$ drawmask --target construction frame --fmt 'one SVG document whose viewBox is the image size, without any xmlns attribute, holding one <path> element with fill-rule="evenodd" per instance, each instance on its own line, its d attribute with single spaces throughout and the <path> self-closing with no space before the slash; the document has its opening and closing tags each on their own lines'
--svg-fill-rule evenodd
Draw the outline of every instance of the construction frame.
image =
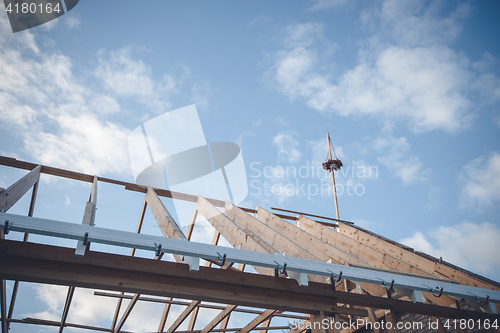
<svg viewBox="0 0 500 333">
<path fill-rule="evenodd" d="M 260 207 L 253 209 L 238 207 L 228 202 L 134 184 L 117 180 L 21 161 L 0 155 L 0 165 L 29 171 L 26 175 L 6 189 L 0 189 L 0 296 L 2 333 L 8 332 L 11 322 L 58 327 L 60 333 L 67 327 L 106 332 L 124 332 L 123 327 L 138 301 L 162 303 L 165 309 L 158 321 L 158 332 L 238 332 L 282 330 L 297 333 L 307 330 L 314 332 L 396 332 L 400 321 L 436 322 L 438 332 L 466 332 L 460 326 L 449 329 L 445 319 L 468 319 L 491 323 L 500 322 L 500 284 L 496 282 L 422 253 L 361 228 L 351 222 L 277 208 L 273 210 L 295 215 L 272 213 Z M 36 219 L 34 212 L 41 173 L 93 184 L 80 226 L 72 223 L 58 225 L 58 237 L 77 239 L 76 249 L 28 242 L 30 232 L 56 236 L 49 225 L 56 225 L 58 221 Z M 126 190 L 145 193 L 135 235 L 123 234 L 127 241 L 113 240 L 117 246 L 131 245 L 130 256 L 91 251 L 91 242 L 110 242 L 111 236 L 95 226 L 97 189 L 100 182 L 122 186 Z M 65 305 L 59 322 L 36 318 L 12 318 L 20 281 L 61 285 L 68 287 Z M 95 327 L 67 321 L 75 290 L 79 287 L 102 290 L 95 295 L 116 299 L 116 307 L 111 327 Z M 193 211 L 186 233 L 182 231 L 159 197 L 192 202 Z M 204 245 L 191 241 L 197 215 L 202 215 L 215 229 L 211 245 Z M 149 207 L 164 238 L 140 237 L 146 211 Z M 27 216 L 8 214 L 8 210 L 31 190 L 31 199 Z M 220 311 L 202 330 L 195 330 L 198 313 L 203 307 Z M 244 327 L 228 327 L 231 313 L 248 313 L 250 320 Z M 301 326 L 272 326 L 273 317 L 300 321 Z M 183 312 L 167 327 L 171 305 L 184 306 Z M 152 259 L 135 257 L 136 250 L 142 247 L 152 252 Z M 23 241 L 8 240 L 8 232 L 25 232 Z M 7 303 L 6 280 L 15 281 L 10 301 Z M 233 250 L 217 245 L 221 236 L 232 245 Z M 245 265 L 252 265 L 256 273 L 244 272 Z M 498 328 L 491 325 L 481 330 L 499 332 Z M 173 254 L 174 261 L 166 261 L 165 253 Z M 186 330 L 180 331 L 179 326 L 188 321 Z M 122 308 L 124 300 L 130 300 L 126 309 Z M 339 325 L 323 326 L 325 321 Z M 200 267 L 200 258 L 206 264 Z"/>
</svg>

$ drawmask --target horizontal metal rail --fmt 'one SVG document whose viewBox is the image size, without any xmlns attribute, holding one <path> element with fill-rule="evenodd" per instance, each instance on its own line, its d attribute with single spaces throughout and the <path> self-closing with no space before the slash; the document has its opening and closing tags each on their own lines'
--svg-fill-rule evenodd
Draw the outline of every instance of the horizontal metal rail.
<svg viewBox="0 0 500 333">
<path fill-rule="evenodd" d="M 441 281 L 389 271 L 375 271 L 358 267 L 352 267 L 286 256 L 278 254 L 269 254 L 207 244 L 148 235 L 78 224 L 4 213 L 0 213 L 0 227 L 7 232 L 11 231 L 22 232 L 111 245 L 153 251 L 156 255 L 160 252 L 185 256 L 192 270 L 198 270 L 200 259 L 220 260 L 224 256 L 226 261 L 277 269 L 307 284 L 307 279 L 303 275 L 310 274 L 330 277 L 336 280 L 343 278 L 349 280 L 382 285 L 388 289 L 393 288 L 405 289 L 410 292 L 421 291 L 448 295 L 453 297 L 477 300 L 491 312 L 496 313 L 495 307 L 490 302 L 500 303 L 500 291 L 492 290 L 457 284 L 446 280 Z"/>
</svg>

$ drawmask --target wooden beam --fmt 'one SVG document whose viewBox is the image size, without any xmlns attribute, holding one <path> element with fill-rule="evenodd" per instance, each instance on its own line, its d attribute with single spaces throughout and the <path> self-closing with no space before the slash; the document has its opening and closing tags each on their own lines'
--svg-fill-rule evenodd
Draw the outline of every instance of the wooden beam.
<svg viewBox="0 0 500 333">
<path fill-rule="evenodd" d="M 328 284 L 310 282 L 308 286 L 299 286 L 295 280 L 229 270 L 201 267 L 199 271 L 189 271 L 187 265 L 155 260 L 89 251 L 85 257 L 74 256 L 73 249 L 5 240 L 0 240 L 0 279 L 5 279 L 64 285 L 87 288 L 114 290 L 160 296 L 184 298 L 212 302 L 273 309 L 303 313 L 314 313 L 321 311 L 366 316 L 366 310 L 340 308 L 332 305 L 333 298 L 337 303 L 348 304 L 362 307 L 383 308 L 393 307 L 396 311 L 450 318 L 491 319 L 499 319 L 500 315 L 456 309 L 421 303 L 334 291 Z"/>
<path fill-rule="evenodd" d="M 283 220 L 271 213 L 260 207 L 257 207 L 257 215 L 260 222 L 270 227 L 272 231 L 263 230 L 258 234 L 267 235 L 274 238 L 274 233 L 280 234 L 287 238 L 289 242 L 283 242 L 274 245 L 279 251 L 288 253 L 288 248 L 287 244 L 292 243 L 304 250 L 293 256 L 304 257 L 303 254 L 306 251 L 319 260 L 325 262 L 330 261 L 336 264 L 342 264 L 346 265 L 359 264 L 366 267 L 367 264 L 354 256 L 331 244 L 325 242 L 314 235 L 309 233 L 294 225 Z M 383 287 L 371 284 L 362 283 L 363 289 L 367 290 L 370 294 L 378 296 L 384 295 L 386 291 Z M 257 223 L 250 223 L 249 228 L 256 233 L 258 230 L 255 226 L 260 225 Z M 335 232 L 332 230 L 317 224 L 322 228 Z M 311 222 L 311 220 L 301 216 L 299 218 L 305 219 Z M 325 281 L 323 277 L 320 281 Z"/>
<path fill-rule="evenodd" d="M 267 309 L 258 316 L 251 321 L 244 327 L 236 333 L 248 333 L 263 322 L 268 320 L 279 310 L 273 310 Z"/>
<path fill-rule="evenodd" d="M 263 321 L 261 326 L 260 327 L 260 332 L 258 333 L 265 333 L 267 332 L 267 328 L 269 328 L 271 323 L 271 321 L 273 317 L 269 317 L 267 320 Z"/>
<path fill-rule="evenodd" d="M 211 331 L 225 318 L 238 306 L 236 305 L 228 305 L 225 309 L 215 316 L 215 318 L 202 329 L 201 333 L 207 333 Z"/>
<path fill-rule="evenodd" d="M 170 297 L 166 298 L 156 298 L 140 296 L 139 299 L 141 301 L 146 301 L 156 303 L 168 304 L 175 305 L 188 306 L 191 302 L 183 301 L 179 301 L 173 300 Z M 94 291 L 94 295 L 107 297 L 118 298 L 130 299 L 134 296 L 130 295 L 121 295 L 121 293 L 111 293 L 98 291 Z M 294 319 L 307 319 L 307 317 L 303 315 L 297 315 L 285 313 L 280 313 L 278 312 L 274 315 L 277 317 L 289 318 Z M 236 308 L 232 311 L 237 312 L 259 315 L 262 311 L 244 308 Z M 210 304 L 201 303 L 199 306 L 201 308 L 213 309 L 218 310 L 224 310 L 225 306 Z"/>
<path fill-rule="evenodd" d="M 173 333 L 184 321 L 190 314 L 200 303 L 202 301 L 195 301 L 188 305 L 184 310 L 174 322 L 166 332 L 167 333 Z"/>
<path fill-rule="evenodd" d="M 69 287 L 69 288 L 66 299 L 61 320 L 59 327 L 59 333 L 62 333 L 65 326 L 65 325 L 69 311 L 70 305 L 71 304 L 75 289 L 75 287 Z"/>
<path fill-rule="evenodd" d="M 56 327 L 60 327 L 60 322 L 56 321 L 42 319 L 29 317 L 27 317 L 21 320 L 17 319 L 12 319 L 9 321 L 16 323 L 34 325 L 51 326 Z M 112 332 L 112 330 L 108 328 L 99 327 L 79 324 L 71 323 L 65 323 L 66 327 L 76 328 L 95 331 L 104 332 Z M 126 331 L 122 331 L 119 333 L 133 333 Z"/>
<path fill-rule="evenodd" d="M 131 312 L 133 308 L 137 302 L 139 298 L 140 294 L 135 294 L 130 302 L 127 307 L 122 316 L 120 321 L 114 330 L 113 333 L 118 333 L 122 328 Z"/>
<path fill-rule="evenodd" d="M 17 296 L 17 294 L 19 286 L 19 281 L 16 280 L 13 287 L 10 305 L 9 304 L 8 319 L 9 320 L 7 325 L 9 330 L 10 324 L 10 319 L 12 319 L 13 312 Z M 34 211 L 37 195 L 37 194 L 40 181 L 39 179 L 34 185 L 33 187 L 31 199 L 28 214 L 28 216 L 32 217 L 34 213 Z M 27 232 L 24 236 L 22 241 L 26 242 L 28 241 L 29 235 Z"/>
<path fill-rule="evenodd" d="M 372 248 L 376 249 L 381 252 L 389 254 L 394 257 L 411 265 L 440 278 L 445 277 L 463 284 L 487 289 L 500 290 L 500 287 L 492 283 L 497 283 L 493 281 L 485 282 L 470 276 L 467 273 L 458 271 L 452 268 L 438 262 L 434 262 L 419 255 L 411 252 L 402 247 L 395 245 L 355 227 L 342 224 L 339 229 L 340 233 L 365 244 Z"/>
<path fill-rule="evenodd" d="M 197 206 L 198 211 L 215 229 L 219 231 L 226 240 L 235 248 L 241 248 L 241 249 L 259 252 L 268 253 L 268 250 L 257 242 L 247 233 L 226 216 L 207 200 L 203 197 L 199 196 Z M 255 266 L 256 271 L 260 274 L 269 275 L 273 275 L 274 269 Z"/>
<path fill-rule="evenodd" d="M 2 318 L 2 333 L 8 333 L 8 326 L 7 313 L 6 306 L 7 308 L 6 299 L 6 283 L 5 279 L 2 279 L 0 283 L 0 314 Z"/>
<path fill-rule="evenodd" d="M 351 256 L 363 261 L 360 266 L 366 267 L 367 264 L 376 268 L 393 270 L 399 272 L 405 272 L 411 274 L 416 274 L 428 276 L 434 275 L 395 257 L 388 253 L 384 253 L 376 249 L 372 248 L 368 245 L 351 238 L 343 234 L 318 224 L 304 216 L 299 216 L 299 227 L 308 233 L 320 239 L 329 245 L 343 249 Z M 444 306 L 449 306 L 455 303 L 453 299 L 445 295 L 439 298 L 430 296 L 435 303 Z M 366 289 L 368 284 L 362 284 L 363 289 L 367 290 L 370 294 L 380 296 L 386 293 L 384 288 L 377 291 Z M 339 260 L 342 264 L 346 264 L 355 266 L 360 264 L 355 261 L 344 262 L 340 260 L 342 257 L 342 252 L 338 252 Z M 427 296 L 433 293 L 423 293 Z M 351 258 L 344 256 L 344 260 Z"/>
<path fill-rule="evenodd" d="M 305 231 L 309 234 L 336 248 L 343 250 L 352 257 L 356 258 L 364 263 L 377 268 L 387 269 L 402 272 L 430 276 L 431 274 L 426 272 L 399 259 L 389 254 L 381 252 L 365 244 L 336 231 L 325 227 L 313 221 L 306 217 L 301 215 L 299 218 L 299 228 Z M 347 262 L 341 258 L 340 261 L 344 264 L 360 264 L 357 262 Z"/>
<path fill-rule="evenodd" d="M 189 224 L 188 225 L 187 231 L 186 234 L 187 239 L 190 240 L 193 232 L 197 216 L 198 213 L 197 208 L 197 203 L 195 203 L 193 209 Z"/>
<path fill-rule="evenodd" d="M 188 325 L 187 330 L 190 331 L 194 330 L 195 325 L 200 308 L 199 304 L 192 312 L 190 318 L 189 324 Z M 213 236 L 211 244 L 213 245 L 217 245 L 219 241 L 220 237 L 220 233 L 216 230 L 215 229 Z M 205 264 L 206 267 L 212 267 L 212 262 L 206 261 Z"/>
<path fill-rule="evenodd" d="M 187 239 L 175 221 L 161 201 L 155 191 L 149 186 L 148 187 L 142 208 L 138 227 L 136 232 L 140 233 L 147 206 L 149 206 L 164 236 L 179 239 Z M 118 324 L 113 332 L 116 333 L 121 329 L 140 296 L 140 294 L 135 294 L 132 299 Z M 170 304 L 166 304 L 163 314 L 168 315 Z M 116 322 L 117 314 L 119 310 L 119 306 L 117 306 L 112 327 L 115 327 L 114 323 Z M 177 262 L 182 262 L 182 261 L 179 255 L 173 255 Z M 160 320 L 160 326 L 165 323 L 167 318 Z M 132 249 L 131 256 L 135 255 L 135 249 Z M 157 256 L 154 260 L 160 260 L 162 256 Z M 120 301 L 118 305 L 122 305 Z"/>
<path fill-rule="evenodd" d="M 410 251 L 402 247 L 387 241 L 353 226 L 342 224 L 338 227 L 340 233 L 365 244 L 374 249 L 386 254 L 390 255 L 419 269 L 437 277 L 453 280 L 459 282 L 460 284 L 495 290 L 500 290 L 499 285 L 495 282 L 482 277 L 477 276 L 477 278 L 471 276 L 467 273 L 463 271 L 459 271 L 448 266 L 443 263 L 434 262 Z M 444 297 L 436 298 L 430 293 L 424 293 L 426 298 L 438 304 L 444 305 L 443 302 L 453 304 L 449 297 Z M 500 312 L 500 304 L 496 304 L 497 311 Z"/>
<path fill-rule="evenodd" d="M 336 221 L 348 224 L 354 224 L 354 222 L 347 221 L 334 218 L 333 218 L 322 216 L 306 213 L 295 211 L 283 209 L 279 208 L 271 207 L 272 210 L 276 210 L 285 212 L 294 213 L 294 214 L 308 216 L 320 218 L 328 220 Z M 334 224 L 335 226 L 337 225 L 335 224 Z"/>
<path fill-rule="evenodd" d="M 148 186 L 146 196 L 146 200 L 161 230 L 162 234 L 166 237 L 177 239 L 187 239 L 187 238 L 177 224 L 160 199 L 155 191 L 152 187 Z"/>
<path fill-rule="evenodd" d="M 0 193 L 0 212 L 6 212 L 36 183 L 39 179 L 40 175 L 41 165 L 39 165 L 34 167 L 31 171 L 5 190 Z"/>
<path fill-rule="evenodd" d="M 147 207 L 147 196 L 144 196 L 144 198 L 138 223 L 136 230 L 136 233 L 140 233 L 142 228 L 143 223 Z M 115 328 L 118 321 L 118 318 L 122 303 L 123 299 L 124 298 L 119 298 L 117 302 L 117 303 L 111 326 L 111 330 L 112 332 Z M 132 247 L 131 251 L 130 256 L 135 256 L 136 249 Z M 122 297 L 124 294 L 124 292 L 121 292 Z"/>
<path fill-rule="evenodd" d="M 165 327 L 165 326 L 172 303 L 166 303 L 164 309 L 164 310 L 160 319 L 159 327 L 157 332 L 163 332 Z M 166 299 L 171 301 L 174 300 L 170 297 Z"/>
<path fill-rule="evenodd" d="M 87 174 L 41 165 L 41 173 L 47 174 L 59 177 L 92 183 L 94 176 Z M 32 170 L 38 165 L 33 163 L 18 160 L 10 157 L 0 156 L 0 165 L 2 165 L 27 170 Z M 147 192 L 147 186 L 138 185 L 133 183 L 116 180 L 104 177 L 98 177 L 99 181 L 112 184 L 124 186 L 126 190 L 128 190 L 145 193 Z M 183 193 L 160 189 L 155 189 L 158 195 L 161 196 L 191 202 L 196 202 L 197 198 L 196 196 Z M 217 206 L 222 207 L 224 203 L 223 201 L 214 199 L 207 199 L 213 204 Z"/>
</svg>

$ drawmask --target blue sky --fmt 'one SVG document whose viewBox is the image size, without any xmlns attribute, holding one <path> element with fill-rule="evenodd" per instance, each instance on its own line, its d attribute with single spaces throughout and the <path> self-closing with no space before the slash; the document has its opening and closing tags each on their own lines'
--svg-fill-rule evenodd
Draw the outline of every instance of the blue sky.
<svg viewBox="0 0 500 333">
<path fill-rule="evenodd" d="M 326 132 L 330 133 L 337 155 L 345 163 L 336 180 L 343 192 L 338 198 L 341 218 L 498 281 L 500 277 L 500 222 L 498 218 L 500 198 L 500 53 L 498 12 L 500 5 L 497 1 L 345 1 L 341 0 L 221 2 L 194 1 L 81 1 L 72 11 L 54 21 L 28 31 L 12 34 L 1 4 L 0 27 L 0 154 L 34 162 L 134 182 L 126 144 L 130 131 L 156 115 L 195 103 L 207 141 L 235 142 L 241 146 L 250 190 L 242 206 L 278 207 L 334 217 L 333 197 L 320 188 L 330 180 L 322 173 L 313 177 L 280 173 L 280 168 L 311 171 L 326 159 Z M 89 187 L 44 176 L 35 215 L 80 222 Z M 119 218 L 129 222 L 109 225 L 134 230 L 143 196 L 132 194 L 118 194 L 102 185 L 98 204 L 101 222 Z M 0 187 L 10 186 L 23 172 L 1 167 Z M 11 211 L 26 214 L 26 199 Z M 38 313 L 36 309 L 17 310 L 19 314 Z M 149 226 L 150 233 L 159 233 L 153 222 Z"/>
</svg>

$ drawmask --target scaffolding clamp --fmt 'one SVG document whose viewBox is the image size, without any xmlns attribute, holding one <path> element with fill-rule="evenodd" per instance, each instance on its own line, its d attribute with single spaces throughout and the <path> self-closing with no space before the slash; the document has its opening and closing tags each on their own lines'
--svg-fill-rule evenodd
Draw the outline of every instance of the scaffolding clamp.
<svg viewBox="0 0 500 333">
<path fill-rule="evenodd" d="M 222 256 L 219 252 L 217 252 L 219 260 L 219 265 L 222 266 L 225 264 L 226 260 L 226 254 L 225 252 Z"/>
<path fill-rule="evenodd" d="M 161 243 L 159 244 L 154 243 L 156 248 L 155 251 L 155 256 L 160 256 L 162 245 Z"/>
<path fill-rule="evenodd" d="M 279 274 L 286 275 L 287 275 L 287 269 L 286 271 L 287 263 L 285 262 L 282 267 L 277 261 L 273 261 L 277 264 L 277 269 L 279 273 Z"/>
<path fill-rule="evenodd" d="M 9 233 L 11 225 L 9 221 L 10 220 L 5 220 L 5 222 L 3 230 L 5 235 L 7 235 Z"/>
<path fill-rule="evenodd" d="M 337 283 L 341 281 L 343 272 L 341 270 L 338 276 L 338 278 L 336 278 L 336 274 L 333 272 L 329 270 L 328 270 L 331 274 L 330 281 L 330 283 L 333 287 L 334 283 Z"/>
</svg>

